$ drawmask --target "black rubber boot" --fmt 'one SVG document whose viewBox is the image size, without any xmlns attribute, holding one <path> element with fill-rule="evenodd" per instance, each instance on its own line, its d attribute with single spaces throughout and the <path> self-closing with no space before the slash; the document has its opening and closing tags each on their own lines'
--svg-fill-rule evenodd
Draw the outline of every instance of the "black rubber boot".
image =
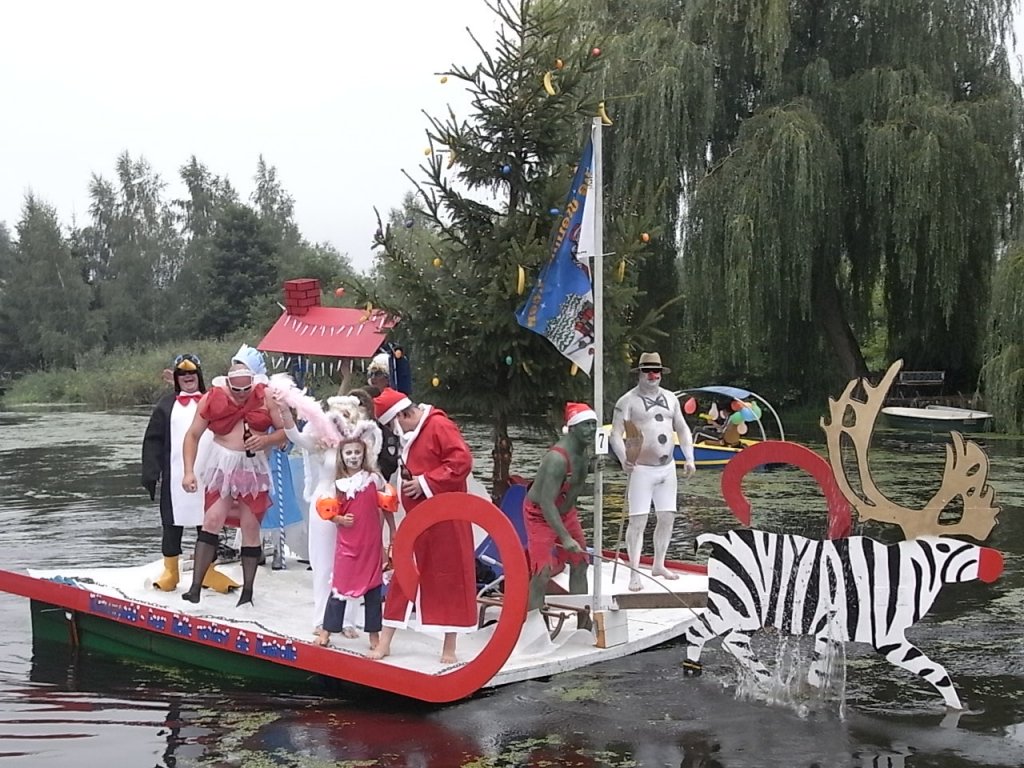
<svg viewBox="0 0 1024 768">
<path fill-rule="evenodd" d="M 241 593 L 238 601 L 237 606 L 241 606 L 247 603 L 252 604 L 253 600 L 253 587 L 256 574 L 259 566 L 260 558 L 263 552 L 262 546 L 242 546 L 240 552 L 240 557 L 243 573 L 243 584 Z"/>
<path fill-rule="evenodd" d="M 182 599 L 194 603 L 200 603 L 202 585 L 206 572 L 216 559 L 218 540 L 218 535 L 203 530 L 198 533 L 193 561 L 193 578 L 191 588 L 182 595 Z"/>
</svg>

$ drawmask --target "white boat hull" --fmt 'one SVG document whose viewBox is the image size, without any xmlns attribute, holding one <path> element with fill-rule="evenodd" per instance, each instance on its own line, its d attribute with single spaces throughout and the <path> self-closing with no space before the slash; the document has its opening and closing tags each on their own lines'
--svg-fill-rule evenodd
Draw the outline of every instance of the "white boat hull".
<svg viewBox="0 0 1024 768">
<path fill-rule="evenodd" d="M 990 432 L 993 416 L 990 412 L 933 405 L 922 408 L 900 407 L 891 406 L 882 408 L 881 412 L 889 426 L 904 429 L 931 431 Z"/>
</svg>

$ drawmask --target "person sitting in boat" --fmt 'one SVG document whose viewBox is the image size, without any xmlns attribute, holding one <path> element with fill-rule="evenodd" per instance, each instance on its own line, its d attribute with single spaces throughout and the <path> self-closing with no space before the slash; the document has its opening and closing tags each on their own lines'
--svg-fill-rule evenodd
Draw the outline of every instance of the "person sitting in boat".
<svg viewBox="0 0 1024 768">
<path fill-rule="evenodd" d="M 227 376 L 215 379 L 212 387 L 203 397 L 184 439 L 182 488 L 194 494 L 203 486 L 205 511 L 202 528 L 197 537 L 192 586 L 182 597 L 185 601 L 199 603 L 203 575 L 215 558 L 219 532 L 225 524 L 240 527 L 242 532 L 241 558 L 244 581 L 237 605 L 252 603 L 254 579 L 262 552 L 261 521 L 270 505 L 271 478 L 265 450 L 276 445 L 282 445 L 287 440 L 277 407 L 271 409 L 266 392 L 266 367 L 261 353 L 243 344 L 232 360 Z M 200 465 L 196 464 L 199 441 L 208 428 L 214 435 Z M 278 431 L 268 434 L 272 426 Z"/>
<path fill-rule="evenodd" d="M 695 429 L 693 433 L 693 438 L 695 442 L 706 442 L 712 444 L 719 444 L 722 428 L 711 412 L 698 414 L 701 422 Z M 714 404 L 712 408 L 717 413 Z"/>
<path fill-rule="evenodd" d="M 696 471 L 692 434 L 686 423 L 678 400 L 673 393 L 660 387 L 663 374 L 669 373 L 670 369 L 662 365 L 660 354 L 656 352 L 641 353 L 638 367 L 631 369 L 638 377 L 638 384 L 616 401 L 609 443 L 628 476 L 627 493 L 629 520 L 626 536 L 627 550 L 631 566 L 630 591 L 638 591 L 642 588 L 639 569 L 643 538 L 648 516 L 653 503 L 656 519 L 652 575 L 671 580 L 679 577 L 666 568 L 665 561 L 677 509 L 677 478 L 674 459 L 674 432 L 684 457 L 683 477 L 691 477 Z M 624 436 L 627 421 L 639 432 L 640 447 L 635 459 L 627 454 Z"/>
<path fill-rule="evenodd" d="M 174 591 L 180 580 L 179 558 L 182 553 L 182 539 L 185 526 L 195 527 L 197 532 L 201 529 L 204 511 L 201 496 L 186 493 L 182 487 L 182 453 L 185 434 L 192 422 L 199 402 L 206 390 L 199 356 L 184 352 L 175 358 L 170 369 L 164 370 L 173 383 L 174 390 L 160 398 L 153 410 L 143 438 L 141 484 L 149 493 L 151 500 L 155 500 L 158 483 L 160 488 L 160 511 L 162 530 L 163 573 L 153 581 L 154 588 L 164 591 Z M 203 586 L 224 593 L 241 586 L 211 564 L 203 577 Z M 205 434 L 198 450 L 202 451 L 210 436 Z"/>
<path fill-rule="evenodd" d="M 346 604 L 363 599 L 365 616 L 364 627 L 368 634 L 370 650 L 376 649 L 382 627 L 383 547 L 383 526 L 386 519 L 390 529 L 394 531 L 393 511 L 382 511 L 380 497 L 386 486 L 384 479 L 377 471 L 375 460 L 381 441 L 380 429 L 373 420 L 362 418 L 343 427 L 344 435 L 340 444 L 335 493 L 317 500 L 317 515 L 336 526 L 336 538 L 331 581 L 331 591 L 318 637 L 318 644 L 329 646 L 331 634 L 341 631 L 344 635 Z"/>
<path fill-rule="evenodd" d="M 585 484 L 597 426 L 597 415 L 587 404 L 567 403 L 565 410 L 565 433 L 543 456 L 535 478 L 528 491 L 523 507 L 531 572 L 529 610 L 542 609 L 549 580 L 569 564 L 569 593 L 586 594 L 588 590 L 586 542 L 575 505 L 577 499 Z"/>
<path fill-rule="evenodd" d="M 740 428 L 730 420 L 731 412 L 725 409 L 720 410 L 714 402 L 707 414 L 701 414 L 701 418 L 706 421 L 707 426 L 699 429 L 694 441 L 702 440 L 710 444 L 731 447 L 742 447 L 741 434 Z"/>
<path fill-rule="evenodd" d="M 376 418 L 386 426 L 395 421 L 401 430 L 402 456 L 400 499 L 407 516 L 415 515 L 418 506 L 428 498 L 447 492 L 466 492 L 473 461 L 472 454 L 458 428 L 443 411 L 426 404 L 415 406 L 405 394 L 388 388 L 375 399 Z M 444 633 L 441 662 L 447 664 L 456 663 L 456 634 L 475 631 L 477 627 L 476 589 L 473 532 L 470 522 L 446 520 L 429 527 L 415 540 L 414 553 L 420 575 L 417 605 L 418 619 L 424 630 Z M 406 595 L 394 580 L 389 586 L 385 604 L 380 642 L 370 656 L 379 659 L 389 656 L 396 628 L 406 628 L 415 595 Z"/>
</svg>

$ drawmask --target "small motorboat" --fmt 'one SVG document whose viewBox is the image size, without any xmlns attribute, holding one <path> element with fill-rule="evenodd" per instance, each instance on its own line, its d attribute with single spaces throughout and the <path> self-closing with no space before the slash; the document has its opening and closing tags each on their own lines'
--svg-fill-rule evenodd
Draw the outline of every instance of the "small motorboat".
<svg viewBox="0 0 1024 768">
<path fill-rule="evenodd" d="M 775 410 L 767 400 L 752 391 L 735 387 L 715 385 L 679 390 L 674 394 L 683 402 L 703 394 L 718 400 L 724 400 L 730 403 L 731 416 L 723 421 L 723 426 L 727 426 L 730 419 L 739 422 L 740 431 L 750 435 L 750 425 L 757 429 L 757 436 L 742 437 L 738 434 L 730 438 L 725 428 L 718 434 L 712 434 L 708 427 L 699 427 L 694 430 L 694 457 L 697 468 L 721 469 L 737 454 L 745 448 L 770 438 L 764 424 L 766 415 L 770 415 L 772 438 L 782 441 L 786 439 L 781 420 Z M 674 456 L 677 465 L 684 464 L 684 459 L 681 449 L 676 444 Z M 734 408 L 731 404 L 738 404 L 740 408 Z"/>
<path fill-rule="evenodd" d="M 928 405 L 922 408 L 889 406 L 881 409 L 887 425 L 894 428 L 919 431 L 976 433 L 991 431 L 993 414 L 985 411 L 938 405 Z"/>
</svg>

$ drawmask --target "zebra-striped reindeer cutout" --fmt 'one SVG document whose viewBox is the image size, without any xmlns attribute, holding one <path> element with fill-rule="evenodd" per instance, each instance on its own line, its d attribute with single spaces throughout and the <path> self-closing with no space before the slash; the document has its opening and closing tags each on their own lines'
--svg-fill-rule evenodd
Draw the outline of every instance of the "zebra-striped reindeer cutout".
<svg viewBox="0 0 1024 768">
<path fill-rule="evenodd" d="M 829 540 L 820 540 L 748 529 L 698 536 L 697 546 L 709 545 L 707 610 L 687 631 L 686 675 L 701 674 L 700 652 L 710 639 L 721 636 L 723 648 L 764 682 L 772 676 L 751 651 L 751 633 L 772 627 L 791 635 L 814 636 L 814 652 L 806 680 L 815 688 L 823 685 L 832 644 L 851 641 L 870 644 L 891 663 L 916 674 L 934 686 L 950 709 L 961 709 L 961 701 L 945 668 L 907 640 L 906 631 L 928 613 L 944 584 L 979 580 L 991 583 L 1001 575 L 1004 560 L 997 550 L 948 537 L 962 534 L 983 542 L 995 525 L 998 512 L 991 487 L 987 485 L 988 461 L 980 446 L 953 432 L 940 488 L 924 507 L 918 510 L 897 505 L 882 495 L 870 478 L 867 451 L 879 409 L 902 363 L 897 361 L 876 386 L 860 381 L 866 400 L 854 399 L 855 381 L 850 383 L 839 400 L 830 399 L 830 420 L 823 420 L 833 478 L 822 472 L 823 458 L 790 444 L 766 441 L 746 449 L 727 465 L 722 480 L 723 495 L 741 522 L 750 523 L 750 509 L 740 486 L 744 474 L 777 456 L 812 473 L 826 495 L 829 511 Z M 908 540 L 887 545 L 863 536 L 848 536 L 851 506 L 860 519 L 901 525 Z M 856 492 L 846 476 L 840 449 L 844 438 L 853 444 L 862 491 Z M 940 522 L 940 516 L 957 496 L 963 501 L 960 520 Z"/>
<path fill-rule="evenodd" d="M 787 634 L 813 636 L 816 642 L 807 682 L 816 687 L 822 684 L 830 643 L 845 641 L 869 643 L 892 664 L 913 672 L 935 686 L 949 708 L 962 708 L 947 671 L 907 640 L 905 631 L 928 612 L 944 584 L 976 580 L 992 582 L 1002 573 L 1003 559 L 997 550 L 946 538 L 927 536 L 888 545 L 860 536 L 818 542 L 803 537 L 740 529 L 723 534 L 703 534 L 697 538 L 698 546 L 711 545 L 707 611 L 687 630 L 687 672 L 699 675 L 701 650 L 708 640 L 721 635 L 723 648 L 764 681 L 771 675 L 750 649 L 751 632 L 771 626 Z"/>
</svg>

